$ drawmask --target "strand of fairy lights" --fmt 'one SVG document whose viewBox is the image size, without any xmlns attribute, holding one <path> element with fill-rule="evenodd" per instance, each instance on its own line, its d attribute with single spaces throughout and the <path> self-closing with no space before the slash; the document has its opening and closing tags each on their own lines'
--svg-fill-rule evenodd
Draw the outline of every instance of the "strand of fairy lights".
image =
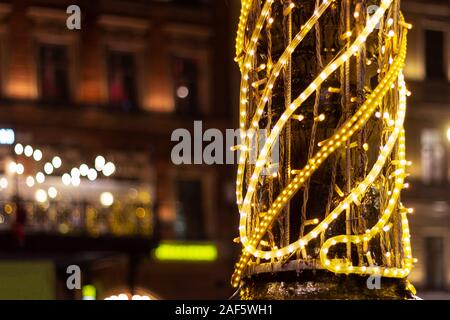
<svg viewBox="0 0 450 320">
<path fill-rule="evenodd" d="M 320 75 L 320 81 L 314 81 L 299 97 L 292 105 L 295 107 L 288 110 L 294 109 L 292 112 L 299 106 L 295 106 L 296 102 L 300 99 L 304 101 L 318 86 L 318 82 L 322 83 L 335 69 L 347 60 L 349 56 L 358 50 L 357 43 L 362 44 L 378 22 L 386 9 L 380 8 L 373 16 L 369 23 L 371 27 L 364 30 L 366 34 L 361 34 L 350 49 L 339 58 L 343 61 L 338 60 L 334 63 L 330 63 Z M 246 152 L 250 148 L 246 147 L 242 150 L 239 162 L 237 185 L 237 193 L 238 205 L 242 206 L 242 198 L 243 178 Z M 276 134 L 271 136 L 266 143 L 265 148 L 261 153 L 266 159 L 269 152 L 267 146 L 272 145 L 279 132 L 272 132 Z M 255 184 L 264 163 L 259 162 L 259 167 L 257 161 L 257 167 L 253 175 L 253 179 L 250 181 Z M 291 55 L 295 48 L 293 47 L 299 44 L 296 42 L 297 36 L 286 51 Z M 259 117 L 262 113 L 264 105 L 260 105 L 256 112 L 255 117 Z M 315 24 L 308 22 L 305 26 L 306 33 Z M 283 115 L 278 123 L 287 121 L 290 115 Z M 257 119 L 252 120 L 253 130 L 258 126 Z M 275 131 L 280 130 L 284 123 L 279 124 L 281 125 L 273 127 Z M 268 97 L 266 93 L 262 98 L 263 102 L 267 102 Z M 316 11 L 313 17 L 319 17 L 319 11 Z M 244 69 L 244 73 L 243 80 L 246 80 L 246 69 Z M 244 121 L 241 121 L 241 132 L 245 132 L 242 128 Z M 245 104 L 241 105 L 241 110 L 246 109 L 245 108 Z M 286 57 L 282 57 L 279 62 L 286 60 Z M 267 86 L 270 90 L 273 83 Z M 241 117 L 246 115 L 241 111 L 241 112 Z M 245 141 L 245 135 L 240 139 Z M 247 192 L 247 196 L 252 197 L 252 190 L 250 196 Z M 254 186 L 248 189 L 254 190 Z M 324 3 L 328 3 L 328 0 L 325 0 Z M 244 89 L 246 85 L 246 82 L 244 82 Z M 242 101 L 246 102 L 246 98 Z M 277 72 L 274 73 L 277 77 Z M 249 68 L 251 66 L 245 66 Z M 247 203 L 249 202 L 247 198 Z"/>
<path fill-rule="evenodd" d="M 245 252 L 237 266 L 244 266 L 246 262 L 246 258 L 251 254 L 257 257 L 263 258 L 268 260 L 276 257 L 279 258 L 288 254 L 300 248 L 304 248 L 311 240 L 316 238 L 321 232 L 325 231 L 332 222 L 338 218 L 339 214 L 346 210 L 349 204 L 353 203 L 363 195 L 379 174 L 392 148 L 395 141 L 395 137 L 390 139 L 391 143 L 385 146 L 382 154 L 375 164 L 372 170 L 361 184 L 339 205 L 317 226 L 309 233 L 301 239 L 294 243 L 284 248 L 273 251 L 265 251 L 255 250 L 251 247 L 247 247 Z M 269 223 L 265 221 L 262 226 L 264 227 L 268 227 Z M 289 195 L 293 194 L 292 189 L 286 193 Z M 376 109 L 377 104 L 374 104 L 374 107 L 372 111 Z M 284 194 L 286 194 L 285 189 Z"/>
<path fill-rule="evenodd" d="M 99 172 L 102 172 L 104 176 L 108 177 L 112 175 L 116 170 L 115 165 L 111 162 L 106 162 L 106 159 L 102 156 L 97 156 L 95 159 L 95 164 L 93 168 L 89 167 L 88 165 L 83 163 L 78 167 L 74 167 L 68 172 L 64 173 L 61 177 L 62 181 L 64 185 L 69 185 L 78 186 L 81 181 L 81 177 L 85 177 L 91 181 L 96 181 Z"/>
<path fill-rule="evenodd" d="M 282 69 L 286 64 L 289 57 L 295 49 L 301 42 L 333 1 L 325 0 L 319 7 L 314 14 L 301 29 L 280 57 L 274 67 L 268 80 L 260 100 L 256 109 L 255 114 L 251 122 L 251 127 L 248 131 L 249 135 L 245 135 L 246 131 L 242 129 L 245 124 L 244 120 L 241 120 L 241 131 L 245 134 L 240 138 L 244 146 L 249 143 L 246 139 L 251 139 L 251 134 L 256 131 L 260 119 L 263 113 L 264 108 L 268 101 L 274 85 Z M 242 193 L 243 175 L 245 163 L 248 154 L 249 148 L 241 148 L 241 152 L 239 162 L 236 193 L 238 205 L 241 206 L 242 202 Z M 248 81 L 243 81 L 244 86 L 242 90 L 242 94 L 248 94 Z M 245 120 L 246 113 L 245 108 L 245 104 L 241 104 L 241 115 Z M 247 101 L 245 97 L 243 101 Z"/>
<path fill-rule="evenodd" d="M 395 183 L 387 206 L 378 222 L 364 235 L 354 235 L 350 236 L 344 235 L 333 237 L 329 239 L 323 244 L 320 254 L 321 264 L 331 271 L 339 273 L 378 274 L 383 274 L 390 277 L 404 277 L 409 273 L 413 262 L 409 240 L 409 230 L 407 226 L 407 219 L 402 218 L 403 233 L 402 238 L 403 249 L 406 255 L 403 262 L 404 268 L 396 268 L 368 267 L 364 266 L 360 267 L 350 266 L 342 263 L 330 261 L 327 256 L 330 247 L 342 243 L 353 243 L 368 242 L 383 229 L 394 211 L 399 204 L 400 193 L 404 185 L 404 179 L 406 175 L 405 142 L 403 126 L 406 110 L 406 90 L 403 75 L 399 74 L 399 81 L 400 94 L 399 101 L 399 119 L 397 119 L 395 127 L 392 134 L 389 138 L 380 158 L 385 162 L 398 140 L 398 153 L 399 159 L 395 176 Z M 405 231 L 408 231 L 405 238 Z M 402 208 L 402 213 L 406 210 Z"/>
<path fill-rule="evenodd" d="M 320 164 L 332 151 L 334 142 L 338 147 L 349 139 L 359 128 L 363 126 L 373 113 L 373 111 L 377 108 L 378 104 L 389 89 L 391 84 L 389 80 L 393 80 L 400 71 L 402 65 L 401 61 L 404 61 L 404 55 L 400 55 L 398 58 L 398 64 L 393 66 L 390 72 L 385 79 L 386 80 L 379 85 L 383 87 L 382 91 L 375 89 L 371 96 L 355 115 L 346 123 L 343 126 L 332 138 L 330 138 L 327 146 L 322 147 L 321 151 L 317 153 L 315 157 L 312 158 L 310 162 Z M 275 210 L 281 210 L 280 202 L 287 202 L 287 196 L 293 196 L 294 192 L 302 185 L 297 183 L 288 185 L 285 190 L 286 192 L 282 193 L 282 198 L 278 198 L 274 203 L 273 208 Z M 306 171 L 302 170 L 296 175 L 301 176 L 310 176 L 318 167 L 308 166 L 304 169 L 310 169 Z M 292 181 L 301 183 L 305 181 L 302 178 Z M 381 169 L 383 163 L 374 167 L 377 169 Z M 367 107 L 368 103 L 372 103 L 371 108 Z M 363 112 L 365 112 L 364 116 L 358 121 Z M 348 130 L 345 128 L 352 128 Z M 296 187 L 294 191 L 294 186 Z"/>
<path fill-rule="evenodd" d="M 250 180 L 245 199 L 241 211 L 241 225 L 240 232 L 242 242 L 246 247 L 246 236 L 245 221 L 248 216 L 244 213 L 249 211 L 251 200 L 254 194 L 257 181 L 262 169 L 266 162 L 269 154 L 270 149 L 276 139 L 287 121 L 297 109 L 315 90 L 322 82 L 350 57 L 353 53 L 357 51 L 360 45 L 364 43 L 367 37 L 373 30 L 385 12 L 392 0 L 386 0 L 368 22 L 367 27 L 355 41 L 351 47 L 334 61 L 330 63 L 322 72 L 300 95 L 283 114 L 275 125 L 262 150 L 255 165 L 255 169 Z M 243 174 L 241 168 L 238 168 L 238 175 Z M 378 94 L 379 88 L 376 88 L 373 93 Z M 352 119 L 363 114 L 357 113 Z M 310 172 L 306 172 L 304 176 L 308 177 Z M 324 154 L 329 155 L 329 152 L 324 150 Z M 330 139 L 329 145 L 334 141 Z M 243 188 L 242 183 L 238 188 Z M 319 164 L 323 160 L 319 158 Z M 310 169 L 307 165 L 306 169 Z"/>
<path fill-rule="evenodd" d="M 251 8 L 251 4 L 252 0 L 242 0 L 241 12 L 239 20 L 236 43 L 236 60 L 238 60 L 240 55 L 243 50 L 244 44 L 244 40 L 245 30 L 247 23 L 248 16 Z"/>
<path fill-rule="evenodd" d="M 322 72 L 299 96 L 283 114 L 275 125 L 260 154 L 254 171 L 252 175 L 245 199 L 243 205 L 240 209 L 245 212 L 248 211 L 255 188 L 256 183 L 263 167 L 267 160 L 269 153 L 271 147 L 281 131 L 285 124 L 297 109 L 316 89 L 331 74 L 340 66 L 350 58 L 352 54 L 358 51 L 360 45 L 361 45 L 366 41 L 367 37 L 373 30 L 380 20 L 389 6 L 392 0 L 384 0 L 379 8 L 369 20 L 366 27 L 350 48 L 340 55 L 334 62 L 330 62 Z M 242 182 L 244 172 L 243 167 L 244 164 L 240 161 L 238 171 L 238 192 L 242 193 L 243 184 L 239 182 Z M 245 159 L 245 150 L 240 160 Z M 240 219 L 246 219 L 245 214 Z M 241 233 L 241 238 L 246 235 Z"/>
<path fill-rule="evenodd" d="M 307 99 L 324 80 L 355 53 L 380 21 L 392 1 L 384 0 L 373 16 L 369 19 L 365 28 L 348 50 L 343 53 L 326 67 L 319 76 L 292 104 L 281 117 L 275 126 L 258 159 L 247 190 L 246 197 L 242 205 L 242 194 L 243 166 L 245 162 L 245 146 L 240 158 L 237 182 L 238 189 L 237 196 L 241 214 L 240 227 L 241 241 L 244 247 L 244 251 L 233 275 L 232 284 L 236 287 L 240 280 L 242 272 L 249 260 L 251 255 L 265 259 L 278 258 L 282 257 L 304 247 L 310 240 L 315 238 L 329 226 L 348 206 L 362 196 L 379 174 L 395 144 L 399 139 L 399 149 L 404 148 L 404 139 L 403 135 L 398 139 L 399 133 L 402 129 L 403 123 L 400 109 L 407 107 L 400 96 L 399 120 L 397 120 L 395 129 L 396 135 L 390 138 L 378 160 L 368 177 L 326 218 L 315 228 L 303 238 L 287 247 L 271 251 L 263 251 L 255 249 L 273 220 L 302 184 L 317 168 L 325 159 L 351 137 L 370 117 L 394 81 L 398 78 L 402 93 L 406 92 L 403 77 L 400 73 L 403 66 L 406 53 L 406 29 L 404 33 L 400 52 L 394 61 L 387 75 L 380 83 L 363 105 L 350 120 L 349 119 L 316 155 L 304 169 L 300 171 L 273 204 L 271 209 L 267 212 L 259 226 L 255 228 L 256 233 L 249 242 L 246 232 L 246 221 L 258 177 L 262 168 L 266 162 L 268 153 L 275 139 L 288 119 L 292 116 L 293 112 Z M 407 226 L 407 218 L 402 218 L 402 224 L 405 228 L 403 232 L 403 243 L 405 252 L 409 252 L 404 263 L 405 269 L 400 270 L 375 267 L 361 267 L 357 270 L 354 266 L 344 267 L 325 258 L 330 245 L 335 245 L 341 238 L 336 237 L 326 242 L 328 247 L 323 246 L 321 253 L 321 261 L 324 266 L 335 272 L 348 272 L 370 274 L 382 271 L 387 275 L 392 277 L 403 276 L 408 273 L 412 264 L 411 249 L 409 243 L 409 230 Z M 287 57 L 291 54 L 304 36 L 315 23 L 328 6 L 328 0 L 325 0 L 313 16 L 294 39 L 300 40 L 291 42 L 292 47 L 288 47 L 279 59 L 269 80 L 252 122 L 254 128 L 258 126 L 258 121 L 270 93 L 270 88 L 284 65 Z M 363 240 L 374 236 L 387 221 L 397 202 L 392 197 L 384 216 L 368 235 L 361 236 Z M 398 178 L 394 191 L 395 198 L 403 187 L 403 177 Z M 342 241 L 361 241 L 360 236 L 347 236 L 355 238 L 347 238 L 343 236 Z M 243 81 L 243 93 L 248 93 L 248 82 Z M 238 57 L 242 48 L 238 42 Z M 243 67 L 245 73 L 245 67 L 251 69 L 251 64 Z M 241 117 L 246 115 L 241 110 Z M 251 10 L 248 6 L 242 9 Z M 406 160 L 400 161 L 403 165 Z M 242 79 L 247 81 L 248 77 Z"/>
<path fill-rule="evenodd" d="M 62 183 L 67 186 L 71 185 L 75 187 L 79 186 L 81 182 L 81 177 L 85 177 L 90 181 L 95 181 L 98 176 L 98 172 L 102 172 L 105 177 L 111 176 L 116 170 L 114 163 L 106 160 L 102 155 L 96 156 L 94 168 L 91 168 L 85 164 L 72 168 L 69 173 L 64 173 L 61 177 Z M 30 175 L 25 178 L 26 185 L 30 188 L 45 183 L 46 177 L 52 175 L 56 169 L 61 168 L 63 161 L 59 156 L 54 156 L 51 160 L 45 163 L 42 171 L 38 171 L 34 176 Z M 39 162 L 43 159 L 43 154 L 41 150 L 30 145 L 24 145 L 18 142 L 14 147 L 14 151 L 16 155 L 20 156 L 22 155 L 28 158 L 32 158 L 35 162 Z M 25 173 L 25 168 L 23 164 L 19 162 L 11 161 L 8 165 L 9 171 L 14 174 L 21 175 Z M 55 198 L 58 193 L 57 189 L 52 185 L 48 190 L 49 198 Z M 2 178 L 2 182 L 0 185 L 0 189 L 5 189 L 8 184 L 6 178 Z M 42 194 L 43 190 L 39 189 L 36 191 Z"/>
<path fill-rule="evenodd" d="M 242 69 L 241 89 L 240 108 L 240 118 L 241 140 L 244 143 L 246 137 L 245 130 L 245 112 L 247 101 L 247 93 L 249 92 L 248 87 L 249 72 L 250 72 L 252 64 L 250 60 L 251 60 L 255 53 L 258 40 L 259 36 L 264 24 L 268 17 L 270 12 L 271 6 L 274 0 L 268 0 L 265 4 L 262 10 L 257 22 L 250 41 L 248 50 L 248 54 L 245 58 Z M 250 1 L 243 4 L 243 8 L 247 6 L 249 11 L 250 7 Z M 240 25 L 238 33 L 242 32 L 243 37 L 245 26 L 242 30 Z M 243 12 L 242 16 L 246 14 L 248 15 L 248 10 L 247 13 Z M 242 41 L 238 39 L 238 42 Z"/>
</svg>

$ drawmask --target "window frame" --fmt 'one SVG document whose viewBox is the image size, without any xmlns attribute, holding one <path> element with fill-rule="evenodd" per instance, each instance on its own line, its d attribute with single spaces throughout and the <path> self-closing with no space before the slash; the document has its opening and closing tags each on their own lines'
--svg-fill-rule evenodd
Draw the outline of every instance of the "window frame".
<svg viewBox="0 0 450 320">
<path fill-rule="evenodd" d="M 422 58 L 423 72 L 424 80 L 438 80 L 436 81 L 443 80 L 450 81 L 450 44 L 450 25 L 445 21 L 430 19 L 422 19 L 420 25 L 421 50 Z M 426 64 L 427 59 L 426 54 L 426 30 L 434 31 L 438 31 L 443 32 L 443 59 L 444 69 L 443 71 L 444 75 L 444 79 L 428 79 L 427 76 Z"/>
<path fill-rule="evenodd" d="M 39 100 L 48 103 L 63 103 L 69 101 L 73 101 L 75 95 L 74 90 L 73 69 L 72 65 L 74 60 L 73 54 L 71 54 L 70 47 L 63 43 L 58 43 L 40 42 L 35 44 L 36 70 L 36 78 L 37 89 Z M 55 99 L 44 97 L 42 90 L 42 76 L 41 72 L 42 68 L 41 54 L 41 50 L 43 46 L 57 46 L 64 47 L 66 52 L 67 66 L 66 74 L 67 88 L 67 97 L 60 99 Z"/>
<path fill-rule="evenodd" d="M 174 56 L 187 59 L 199 61 L 198 68 L 198 106 L 196 109 L 198 112 L 198 116 L 204 116 L 212 113 L 211 104 L 212 91 L 214 87 L 211 83 L 212 77 L 211 71 L 212 67 L 211 60 L 212 50 L 209 44 L 210 39 L 212 35 L 210 29 L 194 25 L 177 23 L 173 23 L 166 26 L 163 31 L 169 36 L 168 57 Z M 173 77 L 172 66 L 171 64 L 168 69 L 170 73 L 169 79 L 172 90 L 170 91 L 173 99 L 173 112 L 177 113 L 176 106 L 176 99 L 175 94 L 176 90 Z M 172 59 L 167 59 L 170 65 Z"/>
<path fill-rule="evenodd" d="M 135 77 L 136 109 L 140 111 L 145 110 L 145 99 L 148 92 L 148 80 L 146 76 L 148 69 L 148 64 L 146 63 L 148 44 L 148 40 L 147 33 L 150 27 L 150 23 L 143 19 L 122 17 L 114 15 L 109 15 L 105 14 L 100 16 L 98 22 L 100 29 L 100 35 L 102 43 L 104 60 L 102 64 L 103 84 L 103 93 L 104 101 L 109 105 L 109 73 L 107 59 L 107 54 L 110 50 L 115 51 L 134 54 L 135 58 Z"/>
<path fill-rule="evenodd" d="M 447 160 L 449 156 L 448 148 L 446 146 L 446 140 L 439 128 L 433 127 L 426 127 L 421 129 L 420 134 L 420 144 L 421 178 L 422 182 L 426 185 L 441 185 L 449 183 L 448 171 L 450 168 Z M 434 142 L 438 144 L 432 146 L 433 151 L 434 149 L 441 147 L 443 152 L 442 163 L 442 168 L 438 168 L 442 171 L 442 176 L 439 180 L 433 175 L 427 178 L 425 175 L 424 168 L 425 166 L 423 158 L 424 158 L 424 136 L 426 133 L 433 134 L 433 136 L 439 138 Z M 431 159 L 431 171 L 433 171 L 434 166 L 434 159 Z"/>
<path fill-rule="evenodd" d="M 172 216 L 174 220 L 169 223 L 174 224 L 176 221 L 178 212 L 176 206 L 178 199 L 177 181 L 182 180 L 197 180 L 201 181 L 202 187 L 202 203 L 204 233 L 205 237 L 204 241 L 213 241 L 216 237 L 218 229 L 216 225 L 217 217 L 215 213 L 216 211 L 216 195 L 214 192 L 217 188 L 217 181 L 215 173 L 211 171 L 199 170 L 184 167 L 182 168 L 175 168 L 170 171 L 170 189 L 171 191 L 169 195 L 170 202 L 166 203 L 167 209 L 172 211 Z M 173 239 L 164 239 L 167 240 L 176 240 L 176 236 L 173 224 L 172 226 L 172 231 Z M 166 225 L 169 221 L 165 221 Z"/>
<path fill-rule="evenodd" d="M 66 12 L 62 10 L 39 7 L 31 7 L 28 13 L 35 24 L 31 35 L 33 43 L 33 57 L 34 83 L 38 99 L 42 99 L 39 69 L 40 69 L 39 62 L 40 46 L 45 44 L 52 45 L 59 45 L 67 47 L 68 71 L 68 98 L 63 102 L 76 102 L 79 83 L 79 51 L 80 33 L 71 31 L 66 28 L 65 22 L 67 18 Z"/>
<path fill-rule="evenodd" d="M 134 97 L 134 101 L 130 101 L 134 104 L 128 112 L 135 112 L 142 109 L 140 96 L 139 91 L 140 93 L 139 86 L 138 67 L 137 56 L 135 52 L 127 50 L 117 50 L 110 47 L 105 48 L 105 61 L 106 67 L 105 74 L 106 81 L 107 103 L 108 107 L 114 107 L 114 110 L 121 110 L 117 106 L 112 103 L 111 98 L 110 90 L 111 72 L 109 64 L 110 56 L 112 53 L 116 53 L 124 55 L 124 54 L 128 54 L 132 56 L 133 62 L 132 71 L 133 75 Z"/>
</svg>

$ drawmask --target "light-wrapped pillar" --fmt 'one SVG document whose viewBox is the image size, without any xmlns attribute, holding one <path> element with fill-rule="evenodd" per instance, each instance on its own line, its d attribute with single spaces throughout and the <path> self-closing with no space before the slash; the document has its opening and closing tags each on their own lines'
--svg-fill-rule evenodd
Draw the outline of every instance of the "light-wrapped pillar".
<svg viewBox="0 0 450 320">
<path fill-rule="evenodd" d="M 404 128 L 407 91 L 402 72 L 406 54 L 407 32 L 410 27 L 404 20 L 399 9 L 399 0 L 366 1 L 362 0 L 243 0 L 237 39 L 237 60 L 242 74 L 240 108 L 241 146 L 237 182 L 237 201 L 240 213 L 240 238 L 242 253 L 232 278 L 233 287 L 241 286 L 242 298 L 289 298 L 360 297 L 408 297 L 413 287 L 405 280 L 413 265 L 407 216 L 408 210 L 400 200 L 408 163 L 405 157 Z M 367 288 L 367 277 L 385 279 L 386 289 L 375 293 Z M 354 290 L 343 294 L 341 282 L 353 285 Z M 262 144 L 254 145 L 260 140 L 261 128 L 268 132 Z M 305 288 L 311 282 L 317 284 L 313 294 Z M 280 155 L 277 160 L 271 157 L 274 151 Z"/>
</svg>

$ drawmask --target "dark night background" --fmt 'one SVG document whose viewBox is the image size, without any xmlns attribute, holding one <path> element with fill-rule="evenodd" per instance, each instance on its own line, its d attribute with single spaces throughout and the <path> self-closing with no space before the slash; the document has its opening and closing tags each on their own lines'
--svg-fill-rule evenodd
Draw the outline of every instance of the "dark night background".
<svg viewBox="0 0 450 320">
<path fill-rule="evenodd" d="M 82 284 L 96 287 L 96 298 L 101 299 L 123 293 L 166 299 L 228 298 L 232 293 L 229 279 L 240 248 L 232 240 L 238 236 L 238 214 L 235 202 L 235 168 L 231 165 L 173 165 L 171 161 L 171 133 L 178 128 L 193 130 L 194 120 L 203 120 L 203 128 L 236 128 L 239 96 L 239 72 L 234 60 L 234 42 L 240 3 L 236 0 L 80 0 L 12 0 L 0 2 L 0 128 L 15 130 L 15 143 L 0 145 L 0 299 L 82 299 L 83 291 L 66 289 L 67 265 L 79 265 L 82 271 Z M 405 74 L 411 92 L 406 128 L 408 160 L 413 161 L 403 201 L 416 210 L 411 219 L 413 255 L 419 259 L 409 278 L 423 298 L 450 298 L 450 189 L 449 178 L 450 134 L 449 63 L 450 23 L 448 1 L 405 0 L 402 4 L 406 20 L 415 26 L 409 37 L 409 50 Z M 81 30 L 68 30 L 66 8 L 72 4 L 80 5 L 82 15 Z M 116 167 L 112 175 L 104 170 L 99 155 Z M 83 163 L 96 172 L 94 180 L 80 172 Z M 16 143 L 34 148 L 31 156 L 14 147 Z M 56 155 L 62 159 L 61 168 L 53 164 Z M 37 172 L 45 172 L 45 181 L 39 182 Z M 156 254 L 159 247 L 173 258 Z M 46 171 L 44 163 L 52 163 L 54 168 Z M 23 172 L 10 164 L 23 164 Z M 183 261 L 173 261 L 182 251 Z M 60 177 L 70 173 L 67 183 Z M 42 151 L 42 159 L 35 155 L 36 150 Z"/>
</svg>

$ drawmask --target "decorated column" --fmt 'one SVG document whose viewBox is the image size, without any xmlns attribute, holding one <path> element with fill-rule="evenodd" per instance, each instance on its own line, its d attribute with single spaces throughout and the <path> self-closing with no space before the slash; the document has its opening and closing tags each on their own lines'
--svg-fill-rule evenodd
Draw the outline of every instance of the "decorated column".
<svg viewBox="0 0 450 320">
<path fill-rule="evenodd" d="M 310 298 L 410 298 L 415 288 L 405 280 L 413 265 L 407 215 L 412 210 L 403 206 L 400 197 L 404 184 L 408 162 L 405 157 L 404 123 L 408 93 L 402 71 L 406 54 L 408 25 L 400 13 L 400 0 L 242 0 L 236 47 L 238 64 L 242 73 L 240 107 L 241 144 L 236 186 L 237 203 L 240 211 L 239 240 L 243 250 L 232 277 L 232 285 L 240 289 L 241 298 L 305 299 Z M 272 157 L 275 150 L 279 157 Z"/>
</svg>

